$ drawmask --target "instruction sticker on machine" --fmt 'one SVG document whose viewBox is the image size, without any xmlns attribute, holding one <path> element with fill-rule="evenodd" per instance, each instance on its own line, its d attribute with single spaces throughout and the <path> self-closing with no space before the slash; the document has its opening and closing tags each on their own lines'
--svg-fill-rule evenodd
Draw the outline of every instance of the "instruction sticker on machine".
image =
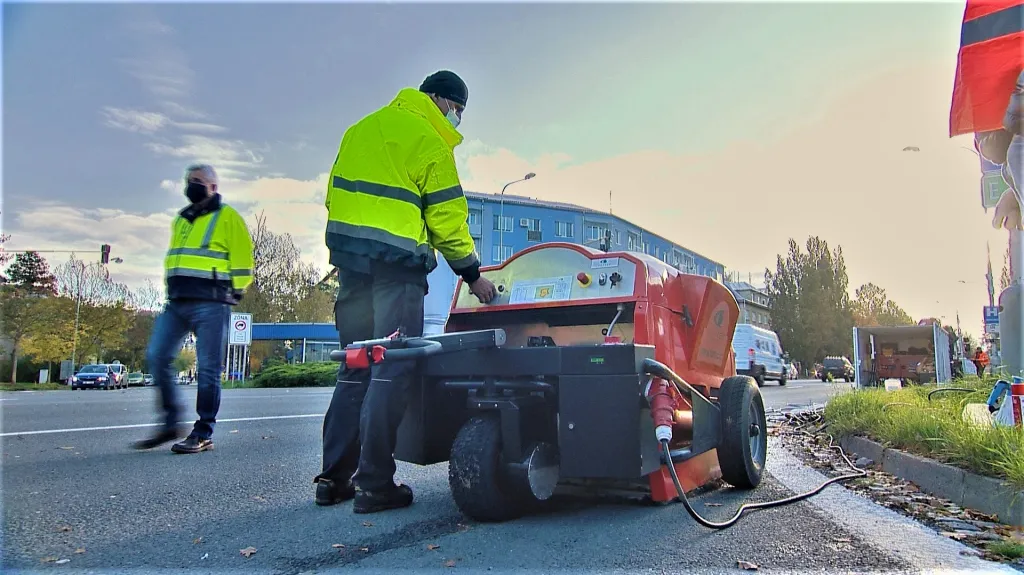
<svg viewBox="0 0 1024 575">
<path fill-rule="evenodd" d="M 509 302 L 511 304 L 535 303 L 553 301 L 564 301 L 569 299 L 573 279 L 571 275 L 560 277 L 518 281 L 513 284 Z"/>
</svg>

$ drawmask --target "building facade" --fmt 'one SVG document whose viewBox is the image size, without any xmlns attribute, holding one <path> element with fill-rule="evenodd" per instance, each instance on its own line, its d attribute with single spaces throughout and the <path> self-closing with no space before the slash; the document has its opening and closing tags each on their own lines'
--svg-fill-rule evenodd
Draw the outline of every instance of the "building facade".
<svg viewBox="0 0 1024 575">
<path fill-rule="evenodd" d="M 628 251 L 641 252 L 655 257 L 687 273 L 701 275 L 723 281 L 725 273 L 724 265 L 648 231 L 620 217 L 571 204 L 538 200 L 521 196 L 488 194 L 467 192 L 470 231 L 477 245 L 482 262 L 486 265 L 500 264 L 515 253 L 537 243 L 559 241 L 581 244 L 597 248 L 606 234 L 610 236 L 609 251 Z"/>
<path fill-rule="evenodd" d="M 766 291 L 748 282 L 738 282 L 726 281 L 726 285 L 732 292 L 737 301 L 740 311 L 739 323 L 751 324 L 766 329 L 771 329 L 770 298 Z"/>
</svg>

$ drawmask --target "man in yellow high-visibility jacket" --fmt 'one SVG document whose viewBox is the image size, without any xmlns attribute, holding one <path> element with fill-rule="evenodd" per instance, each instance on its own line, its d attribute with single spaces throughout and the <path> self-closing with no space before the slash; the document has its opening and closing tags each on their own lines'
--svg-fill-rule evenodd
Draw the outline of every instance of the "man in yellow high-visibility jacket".
<svg viewBox="0 0 1024 575">
<path fill-rule="evenodd" d="M 345 131 L 328 183 L 326 244 L 330 249 L 330 263 L 339 269 L 340 288 L 335 309 L 335 321 L 342 346 L 358 341 L 381 338 L 400 330 L 404 336 L 422 336 L 427 274 L 437 266 L 436 249 L 482 302 L 490 302 L 496 294 L 494 285 L 479 274 L 480 263 L 468 225 L 468 205 L 458 177 L 453 150 L 464 139 L 457 129 L 469 96 L 465 83 L 451 71 L 440 71 L 428 77 L 418 89 L 402 89 L 390 104 L 368 115 Z M 331 505 L 354 498 L 354 512 L 367 513 L 408 506 L 414 500 L 411 488 L 394 484 L 396 432 L 404 414 L 414 363 L 389 362 L 364 370 L 339 369 L 338 382 L 323 426 L 323 469 L 316 479 L 316 504 Z"/>
<path fill-rule="evenodd" d="M 156 434 L 135 444 L 136 449 L 149 449 L 180 438 L 183 430 L 178 426 L 181 409 L 178 403 L 175 372 L 172 365 L 189 333 L 196 334 L 195 349 L 198 367 L 196 407 L 199 417 L 187 439 L 172 446 L 172 451 L 179 453 L 196 453 L 213 448 L 212 437 L 221 397 L 220 381 L 226 348 L 232 306 L 239 302 L 244 291 L 253 281 L 253 245 L 246 223 L 239 213 L 223 202 L 219 193 L 217 175 L 211 165 L 191 165 L 186 171 L 186 195 L 190 202 L 173 221 L 169 249 L 165 258 L 166 307 L 156 320 L 147 353 L 147 360 L 156 386 L 160 391 L 163 414 L 163 426 Z"/>
</svg>

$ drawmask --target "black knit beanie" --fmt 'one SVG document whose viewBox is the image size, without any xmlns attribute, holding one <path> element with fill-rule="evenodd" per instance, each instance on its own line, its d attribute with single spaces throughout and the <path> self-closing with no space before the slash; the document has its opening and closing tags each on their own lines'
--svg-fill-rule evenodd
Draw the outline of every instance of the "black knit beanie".
<svg viewBox="0 0 1024 575">
<path fill-rule="evenodd" d="M 441 70 L 429 76 L 424 80 L 419 89 L 422 92 L 439 96 L 466 107 L 468 99 L 468 88 L 462 79 L 454 73 L 446 70 Z"/>
</svg>

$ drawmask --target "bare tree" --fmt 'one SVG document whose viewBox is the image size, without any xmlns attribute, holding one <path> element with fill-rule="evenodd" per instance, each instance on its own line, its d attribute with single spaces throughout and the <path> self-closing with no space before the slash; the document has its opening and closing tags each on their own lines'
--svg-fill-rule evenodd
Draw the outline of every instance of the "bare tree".
<svg viewBox="0 0 1024 575">
<path fill-rule="evenodd" d="M 143 285 L 130 293 L 130 307 L 135 310 L 144 311 L 156 311 L 163 307 L 165 300 L 164 290 L 160 288 L 151 280 L 146 280 Z"/>
</svg>

